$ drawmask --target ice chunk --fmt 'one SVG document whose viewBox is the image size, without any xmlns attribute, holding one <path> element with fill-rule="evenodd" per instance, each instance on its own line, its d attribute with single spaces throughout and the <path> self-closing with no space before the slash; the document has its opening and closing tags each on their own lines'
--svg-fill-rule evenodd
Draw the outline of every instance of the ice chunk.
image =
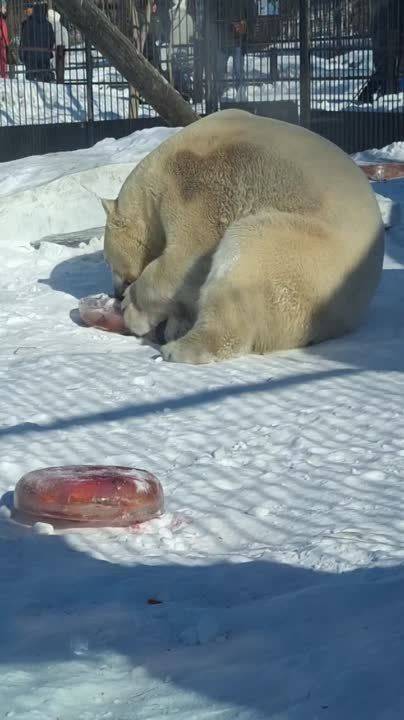
<svg viewBox="0 0 404 720">
<path fill-rule="evenodd" d="M 24 475 L 18 482 L 14 492 L 14 505 L 17 511 L 33 518 L 42 519 L 51 519 L 88 525 L 125 526 L 144 521 L 163 514 L 164 508 L 163 490 L 159 482 L 152 474 L 145 471 L 127 467 L 78 465 L 79 466 L 51 467 L 37 470 Z"/>
</svg>

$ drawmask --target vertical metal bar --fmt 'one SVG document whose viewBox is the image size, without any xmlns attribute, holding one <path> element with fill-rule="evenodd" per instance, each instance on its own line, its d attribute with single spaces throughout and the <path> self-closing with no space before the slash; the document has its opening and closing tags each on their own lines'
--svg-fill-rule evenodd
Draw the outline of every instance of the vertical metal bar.
<svg viewBox="0 0 404 720">
<path fill-rule="evenodd" d="M 89 41 L 87 37 L 85 39 L 85 52 L 86 74 L 86 88 L 87 110 L 87 117 L 88 139 L 89 146 L 94 145 L 94 105 L 93 82 L 93 64 L 91 43 Z"/>
<path fill-rule="evenodd" d="M 213 3 L 205 2 L 204 33 L 205 78 L 206 113 L 208 114 L 217 111 L 218 107 L 217 76 L 217 54 L 219 50 L 218 45 L 218 11 L 212 13 L 212 7 Z"/>
<path fill-rule="evenodd" d="M 311 128 L 311 110 L 310 97 L 311 93 L 310 44 L 310 0 L 299 0 L 299 41 L 300 69 L 300 124 L 308 128 Z"/>
<path fill-rule="evenodd" d="M 334 10 L 335 33 L 336 41 L 336 48 L 335 48 L 338 53 L 342 53 L 342 12 L 341 1 L 337 0 Z"/>
<path fill-rule="evenodd" d="M 270 81 L 274 83 L 279 80 L 278 59 L 278 49 L 276 46 L 270 48 L 269 53 L 269 77 Z"/>
<path fill-rule="evenodd" d="M 204 72 L 204 49 L 203 45 L 204 29 L 204 9 L 205 3 L 201 0 L 195 0 L 195 28 L 193 44 L 194 48 L 194 52 L 193 63 L 194 67 L 193 76 L 193 99 L 195 104 L 202 104 L 202 112 L 204 112 L 204 86 L 203 82 Z"/>
</svg>

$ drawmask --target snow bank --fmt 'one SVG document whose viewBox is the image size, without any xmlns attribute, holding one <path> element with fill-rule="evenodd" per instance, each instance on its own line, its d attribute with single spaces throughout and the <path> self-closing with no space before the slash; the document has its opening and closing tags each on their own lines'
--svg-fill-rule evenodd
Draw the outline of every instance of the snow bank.
<svg viewBox="0 0 404 720">
<path fill-rule="evenodd" d="M 159 128 L 140 131 L 120 140 L 106 139 L 89 149 L 31 157 L 7 163 L 0 164 L 0 235 L 7 241 L 16 237 L 20 243 L 29 243 L 48 235 L 90 228 L 105 225 L 105 215 L 99 197 L 116 197 L 124 181 L 135 166 L 156 146 L 178 130 Z"/>
</svg>

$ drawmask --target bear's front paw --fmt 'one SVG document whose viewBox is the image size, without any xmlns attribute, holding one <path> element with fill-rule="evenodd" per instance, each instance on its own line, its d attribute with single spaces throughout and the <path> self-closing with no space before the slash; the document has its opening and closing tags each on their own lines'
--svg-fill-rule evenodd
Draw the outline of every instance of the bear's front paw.
<svg viewBox="0 0 404 720">
<path fill-rule="evenodd" d="M 170 342 L 161 348 L 161 353 L 164 360 L 170 362 L 196 364 L 205 364 L 217 361 L 217 358 L 203 348 L 198 343 L 194 343 L 184 338 L 173 342 Z"/>
<path fill-rule="evenodd" d="M 132 300 L 133 290 L 132 285 L 124 292 L 124 298 L 122 302 L 122 306 L 124 322 L 127 328 L 135 335 L 141 337 L 149 333 L 154 326 L 151 321 L 151 319 L 146 312 L 139 310 Z"/>
</svg>

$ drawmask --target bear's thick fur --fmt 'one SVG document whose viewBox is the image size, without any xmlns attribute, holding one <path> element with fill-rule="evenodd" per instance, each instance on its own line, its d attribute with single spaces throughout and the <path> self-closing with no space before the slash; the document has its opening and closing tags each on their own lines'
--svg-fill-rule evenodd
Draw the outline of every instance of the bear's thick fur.
<svg viewBox="0 0 404 720">
<path fill-rule="evenodd" d="M 178 132 L 145 158 L 127 178 L 116 201 L 103 201 L 107 214 L 105 253 L 118 286 L 130 284 L 124 295 L 124 318 L 133 333 L 142 337 L 166 319 L 166 345 L 161 348 L 164 359 L 181 362 L 203 363 L 248 353 L 260 353 L 299 347 L 336 337 L 355 329 L 364 315 L 380 279 L 384 250 L 384 229 L 376 199 L 365 175 L 344 152 L 325 139 L 297 126 L 232 109 L 208 116 Z"/>
</svg>

